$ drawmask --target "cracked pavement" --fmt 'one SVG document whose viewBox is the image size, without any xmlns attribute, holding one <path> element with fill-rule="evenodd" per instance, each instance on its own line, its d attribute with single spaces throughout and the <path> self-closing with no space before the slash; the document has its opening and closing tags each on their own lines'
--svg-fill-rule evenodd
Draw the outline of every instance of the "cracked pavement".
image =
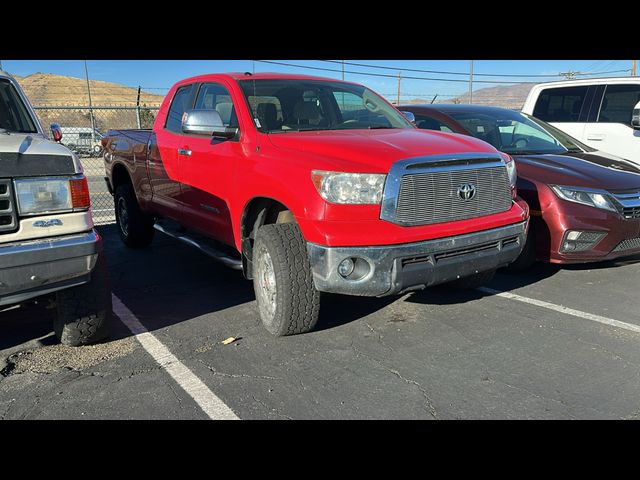
<svg viewBox="0 0 640 480">
<path fill-rule="evenodd" d="M 325 295 L 317 331 L 301 336 L 274 338 L 264 330 L 257 316 L 251 283 L 196 251 L 158 233 L 151 248 L 131 251 L 122 246 L 113 227 L 99 227 L 104 237 L 114 292 L 143 325 L 242 419 L 640 419 L 640 334 L 623 330 L 477 291 L 458 292 L 439 287 L 398 297 L 374 299 Z M 116 318 L 110 340 L 100 345 L 70 349 L 56 344 L 52 335 L 50 313 L 43 307 L 34 306 L 0 313 L 0 419 L 207 419 L 193 399 L 162 369 Z M 622 262 L 563 268 L 542 264 L 523 275 L 498 274 L 489 287 L 640 325 L 640 314 L 636 308 L 636 279 L 640 273 L 640 258 Z M 226 346 L 220 342 L 232 335 L 238 340 Z"/>
</svg>

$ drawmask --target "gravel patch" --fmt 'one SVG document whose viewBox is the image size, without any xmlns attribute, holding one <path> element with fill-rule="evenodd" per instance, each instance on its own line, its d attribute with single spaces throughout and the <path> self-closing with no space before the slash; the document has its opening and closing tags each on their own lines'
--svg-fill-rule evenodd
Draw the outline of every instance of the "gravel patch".
<svg viewBox="0 0 640 480">
<path fill-rule="evenodd" d="M 5 376 L 28 372 L 44 374 L 51 374 L 64 369 L 69 370 L 81 371 L 106 361 L 126 356 L 133 352 L 137 344 L 133 338 L 125 338 L 110 342 L 78 347 L 72 347 L 58 344 L 20 352 L 11 355 L 7 360 L 7 365 L 0 373 Z"/>
</svg>

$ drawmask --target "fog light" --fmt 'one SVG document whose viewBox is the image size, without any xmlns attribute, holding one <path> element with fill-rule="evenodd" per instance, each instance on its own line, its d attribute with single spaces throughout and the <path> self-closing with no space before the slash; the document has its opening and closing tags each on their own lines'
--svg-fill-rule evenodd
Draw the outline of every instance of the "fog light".
<svg viewBox="0 0 640 480">
<path fill-rule="evenodd" d="M 354 271 L 355 265 L 354 261 L 350 258 L 346 258 L 339 264 L 338 268 L 338 272 L 341 276 L 345 278 L 349 276 Z"/>
<path fill-rule="evenodd" d="M 562 242 L 561 252 L 573 252 L 584 251 L 592 249 L 606 234 L 605 232 L 574 231 L 573 231 L 567 231 Z"/>
</svg>

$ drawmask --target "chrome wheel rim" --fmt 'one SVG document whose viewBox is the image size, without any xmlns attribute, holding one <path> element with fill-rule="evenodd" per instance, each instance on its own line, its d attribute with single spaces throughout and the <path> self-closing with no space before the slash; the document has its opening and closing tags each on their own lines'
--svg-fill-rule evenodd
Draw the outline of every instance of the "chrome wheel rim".
<svg viewBox="0 0 640 480">
<path fill-rule="evenodd" d="M 274 316 L 276 308 L 277 287 L 273 263 L 270 255 L 266 248 L 261 248 L 257 253 L 257 270 L 256 274 L 258 289 L 258 301 L 263 305 L 270 317 Z"/>
<path fill-rule="evenodd" d="M 128 212 L 126 206 L 125 200 L 121 197 L 118 201 L 118 223 L 122 232 L 126 237 L 128 234 Z"/>
</svg>

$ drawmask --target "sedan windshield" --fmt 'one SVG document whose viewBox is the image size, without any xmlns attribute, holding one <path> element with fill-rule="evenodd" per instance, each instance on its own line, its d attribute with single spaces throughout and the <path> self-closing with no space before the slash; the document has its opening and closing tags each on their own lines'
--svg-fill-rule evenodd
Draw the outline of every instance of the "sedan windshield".
<svg viewBox="0 0 640 480">
<path fill-rule="evenodd" d="M 337 82 L 296 79 L 248 80 L 239 81 L 256 126 L 263 133 L 280 133 L 306 131 L 360 129 L 406 129 L 415 127 L 382 98 L 363 86 Z"/>
<path fill-rule="evenodd" d="M 24 133 L 36 133 L 36 129 L 33 121 L 25 106 L 11 82 L 5 79 L 0 79 L 0 131 Z"/>
<path fill-rule="evenodd" d="M 446 112 L 459 123 L 472 135 L 491 144 L 497 149 L 503 152 L 514 155 L 523 154 L 558 154 L 567 153 L 569 150 L 557 136 L 553 135 L 552 132 L 520 113 L 515 111 L 495 109 L 497 110 L 477 112 Z"/>
</svg>

